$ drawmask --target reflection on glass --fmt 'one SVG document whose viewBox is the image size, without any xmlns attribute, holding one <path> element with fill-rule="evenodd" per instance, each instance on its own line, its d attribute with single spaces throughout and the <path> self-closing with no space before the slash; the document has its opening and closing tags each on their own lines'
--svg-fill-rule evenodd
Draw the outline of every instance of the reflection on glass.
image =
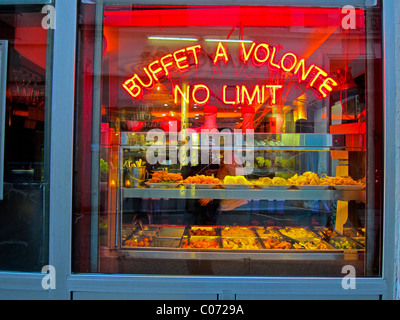
<svg viewBox="0 0 400 320">
<path fill-rule="evenodd" d="M 48 146 L 46 142 L 48 135 L 47 106 L 48 102 L 47 83 L 49 70 L 47 66 L 48 34 L 47 30 L 43 29 L 41 23 L 43 16 L 41 12 L 41 6 L 13 6 L 11 11 L 8 6 L 0 6 L 0 40 L 8 40 L 8 48 L 7 81 L 5 132 L 5 155 L 1 162 L 4 166 L 4 196 L 0 204 L 0 270 L 39 272 L 43 266 L 47 264 L 48 254 L 47 214 L 48 158 Z"/>
<path fill-rule="evenodd" d="M 357 29 L 342 29 L 340 8 L 258 7 L 201 7 L 104 6 L 103 34 L 96 34 L 84 23 L 81 27 L 83 37 L 81 48 L 83 76 L 79 79 L 78 128 L 90 135 L 89 127 L 100 134 L 100 186 L 88 186 L 85 178 L 93 164 L 90 155 L 90 138 L 80 136 L 77 162 L 86 166 L 76 174 L 75 189 L 80 198 L 76 205 L 76 214 L 89 220 L 80 219 L 75 229 L 76 248 L 81 250 L 74 259 L 76 272 L 290 276 L 341 276 L 341 267 L 351 261 L 360 276 L 376 275 L 366 264 L 369 256 L 379 252 L 379 246 L 367 247 L 365 240 L 366 234 L 379 232 L 380 225 L 370 220 L 367 205 L 380 206 L 380 199 L 366 199 L 370 178 L 366 174 L 366 165 L 369 154 L 366 101 L 368 92 L 375 92 L 380 85 L 380 72 L 367 66 L 379 63 L 381 57 L 370 51 L 369 40 L 380 46 L 380 32 L 368 33 L 366 14 L 375 14 L 359 8 L 355 13 Z M 86 68 L 94 52 L 93 37 L 102 38 L 100 106 L 86 97 L 92 96 L 92 76 L 100 71 Z M 101 124 L 93 124 L 82 116 L 95 113 L 101 107 Z M 81 11 L 88 21 L 93 14 L 91 5 L 81 5 Z"/>
</svg>

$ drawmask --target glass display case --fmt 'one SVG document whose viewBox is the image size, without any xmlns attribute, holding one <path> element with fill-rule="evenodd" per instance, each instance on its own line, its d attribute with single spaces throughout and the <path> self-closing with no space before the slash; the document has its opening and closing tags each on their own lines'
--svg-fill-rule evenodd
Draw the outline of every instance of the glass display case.
<svg viewBox="0 0 400 320">
<path fill-rule="evenodd" d="M 346 146 L 346 134 L 278 134 L 260 133 L 252 134 L 252 140 L 242 136 L 242 132 L 210 132 L 204 129 L 202 133 L 190 132 L 165 134 L 161 131 L 144 133 L 140 132 L 119 132 L 118 162 L 112 164 L 117 169 L 111 179 L 111 184 L 115 186 L 116 215 L 107 221 L 109 232 L 113 234 L 106 246 L 118 248 L 121 260 L 126 270 L 137 264 L 139 258 L 154 259 L 177 257 L 181 261 L 208 259 L 215 274 L 215 266 L 228 258 L 221 266 L 221 275 L 229 263 L 247 260 L 250 275 L 271 275 L 270 262 L 274 262 L 274 269 L 279 265 L 279 274 L 299 275 L 297 267 L 287 263 L 294 260 L 311 261 L 319 268 L 328 261 L 351 263 L 358 266 L 358 272 L 362 274 L 365 255 L 366 218 L 359 210 L 365 210 L 365 172 L 362 161 L 365 157 L 365 134 L 354 134 Z M 350 152 L 360 162 L 349 164 L 345 156 Z M 267 263 L 266 267 L 253 269 L 253 264 Z M 231 272 L 241 274 L 245 271 L 236 266 Z M 179 263 L 174 261 L 169 272 L 173 272 Z M 236 164 L 232 159 L 239 159 L 239 153 L 243 159 Z M 153 166 L 148 160 L 155 162 L 152 156 L 158 160 Z M 357 170 L 349 172 L 349 167 Z"/>
<path fill-rule="evenodd" d="M 352 265 L 360 277 L 377 276 L 381 271 L 381 198 L 382 150 L 381 31 L 372 21 L 380 20 L 377 8 L 355 8 L 352 12 L 356 28 L 347 28 L 341 23 L 344 16 L 340 8 L 235 6 L 188 6 L 104 5 L 101 11 L 102 27 L 98 30 L 85 23 L 81 26 L 79 88 L 76 131 L 83 132 L 76 140 L 75 186 L 77 222 L 75 226 L 75 271 L 136 274 L 259 276 L 342 276 L 342 267 Z M 81 5 L 82 21 L 89 21 L 94 14 L 90 6 Z"/>
</svg>

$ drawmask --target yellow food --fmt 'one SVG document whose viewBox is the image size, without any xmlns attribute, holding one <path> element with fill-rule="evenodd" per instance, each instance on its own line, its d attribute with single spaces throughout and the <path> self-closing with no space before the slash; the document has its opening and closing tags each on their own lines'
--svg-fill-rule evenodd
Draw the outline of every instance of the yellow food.
<svg viewBox="0 0 400 320">
<path fill-rule="evenodd" d="M 303 228 L 285 228 L 279 230 L 282 234 L 287 236 L 291 238 L 302 238 L 315 237 L 315 235 L 314 233 Z"/>
<path fill-rule="evenodd" d="M 224 184 L 242 184 L 246 185 L 251 184 L 244 176 L 238 175 L 240 176 L 225 176 L 224 180 L 223 181 Z"/>
<path fill-rule="evenodd" d="M 235 226 L 233 227 L 228 227 L 224 228 L 221 232 L 221 235 L 224 237 L 251 237 L 255 236 L 254 232 L 249 229 L 244 227 Z"/>
<path fill-rule="evenodd" d="M 250 250 L 259 249 L 261 248 L 257 243 L 255 239 L 251 238 L 244 238 L 242 239 L 223 239 L 222 243 L 224 249 L 245 249 Z"/>
<path fill-rule="evenodd" d="M 327 176 L 324 174 L 322 175 L 321 176 L 321 182 L 322 180 L 323 184 L 330 185 L 363 185 L 363 182 L 361 181 L 356 181 L 349 176 L 333 177 Z"/>
<path fill-rule="evenodd" d="M 265 178 L 259 178 L 258 180 L 254 180 L 253 183 L 253 184 L 258 185 L 272 185 L 273 183 L 272 179 L 268 177 L 263 177 Z"/>
<path fill-rule="evenodd" d="M 289 242 L 285 241 L 281 241 L 277 239 L 272 238 L 268 238 L 262 240 L 266 249 L 280 249 L 284 250 L 291 249 L 292 245 Z"/>
<path fill-rule="evenodd" d="M 299 175 L 296 174 L 287 180 L 288 182 L 288 184 L 295 185 L 320 185 L 321 183 L 320 179 L 316 173 L 308 171 L 299 176 Z"/>
<path fill-rule="evenodd" d="M 166 171 L 156 171 L 152 176 L 152 178 L 148 180 L 148 182 L 153 183 L 179 183 L 183 181 L 183 179 L 181 173 L 169 173 Z"/>
<path fill-rule="evenodd" d="M 275 177 L 273 178 L 272 179 L 272 184 L 275 185 L 286 185 L 287 183 L 287 181 L 283 178 L 279 177 Z"/>
<path fill-rule="evenodd" d="M 212 175 L 213 176 L 197 175 L 196 176 L 192 176 L 187 178 L 183 181 L 183 183 L 188 184 L 219 184 L 220 182 L 220 180 Z"/>
</svg>

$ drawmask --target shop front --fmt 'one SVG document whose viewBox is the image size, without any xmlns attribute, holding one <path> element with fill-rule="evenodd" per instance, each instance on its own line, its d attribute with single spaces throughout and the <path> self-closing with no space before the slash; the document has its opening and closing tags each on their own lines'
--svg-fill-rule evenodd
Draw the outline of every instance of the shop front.
<svg viewBox="0 0 400 320">
<path fill-rule="evenodd" d="M 395 1 L 300 1 L 247 1 L 241 4 L 197 2 L 91 1 L 57 1 L 3 6 L 11 12 L 0 15 L 5 24 L 17 10 L 37 15 L 31 26 L 46 40 L 41 46 L 48 56 L 43 61 L 43 116 L 40 127 L 27 128 L 35 101 L 14 102 L 26 93 L 10 92 L 5 115 L 25 116 L 25 130 L 40 130 L 44 142 L 38 171 L 32 156 L 27 165 L 6 147 L 14 142 L 5 134 L 6 155 L 5 180 L 19 186 L 12 173 L 42 172 L 36 183 L 43 188 L 39 204 L 33 199 L 42 218 L 37 223 L 41 230 L 34 235 L 42 241 L 33 252 L 30 244 L 4 232 L 19 223 L 11 220 L 2 227 L 2 245 L 20 245 L 34 257 L 39 251 L 41 259 L 28 267 L 22 257 L 12 260 L 11 249 L 4 251 L 1 297 L 39 294 L 44 299 L 237 299 L 393 299 L 395 295 L 395 272 L 398 261 L 394 239 L 398 233 L 395 198 L 395 95 L 394 30 Z M 31 81 L 8 79 L 7 88 L 38 87 Z M 25 56 L 21 46 L 15 51 L 32 63 L 33 52 L 28 50 Z M 12 211 L 7 197 L 3 216 Z M 21 59 L 16 63 L 22 70 L 27 64 Z M 10 130 L 16 126 L 7 120 L 4 126 Z M 17 112 L 22 105 L 28 108 L 27 114 Z M 33 208 L 21 199 L 20 206 Z"/>
</svg>

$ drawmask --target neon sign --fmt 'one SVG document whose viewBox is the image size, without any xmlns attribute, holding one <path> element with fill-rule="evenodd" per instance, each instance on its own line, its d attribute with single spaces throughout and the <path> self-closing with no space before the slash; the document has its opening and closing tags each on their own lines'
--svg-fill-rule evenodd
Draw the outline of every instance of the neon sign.
<svg viewBox="0 0 400 320">
<path fill-rule="evenodd" d="M 265 65 L 270 69 L 277 72 L 289 73 L 298 77 L 299 84 L 307 81 L 306 87 L 314 89 L 319 98 L 326 98 L 328 95 L 338 84 L 335 80 L 328 76 L 327 72 L 314 64 L 307 66 L 305 59 L 301 59 L 291 52 L 285 53 L 279 61 L 276 56 L 277 47 L 272 47 L 265 43 L 255 43 L 254 41 L 248 49 L 243 41 L 240 46 L 240 59 L 243 64 L 247 64 L 250 59 L 255 66 L 260 67 Z M 159 59 L 142 68 L 143 71 L 142 76 L 136 73 L 131 78 L 126 80 L 122 85 L 125 89 L 133 98 L 138 99 L 144 94 L 146 90 L 151 90 L 155 83 L 159 82 L 163 77 L 170 77 L 173 69 L 183 72 L 189 71 L 191 66 L 199 67 L 199 54 L 202 50 L 201 44 L 186 47 L 166 55 Z M 276 92 L 284 87 L 281 85 L 271 84 L 256 85 L 252 90 L 245 85 L 238 85 L 234 86 L 233 90 L 226 85 L 222 86 L 222 94 L 223 102 L 228 105 L 236 105 L 241 104 L 245 105 L 260 104 L 269 99 L 271 105 L 276 104 Z M 180 99 L 189 104 L 191 101 L 198 105 L 205 105 L 211 97 L 210 88 L 204 84 L 187 85 L 185 90 L 181 89 L 179 85 L 175 85 L 173 89 L 174 100 L 177 105 Z M 218 42 L 213 59 L 214 67 L 222 62 L 226 65 L 229 61 L 229 56 L 227 50 L 223 45 L 222 42 Z M 228 98 L 228 91 L 232 97 Z"/>
</svg>

